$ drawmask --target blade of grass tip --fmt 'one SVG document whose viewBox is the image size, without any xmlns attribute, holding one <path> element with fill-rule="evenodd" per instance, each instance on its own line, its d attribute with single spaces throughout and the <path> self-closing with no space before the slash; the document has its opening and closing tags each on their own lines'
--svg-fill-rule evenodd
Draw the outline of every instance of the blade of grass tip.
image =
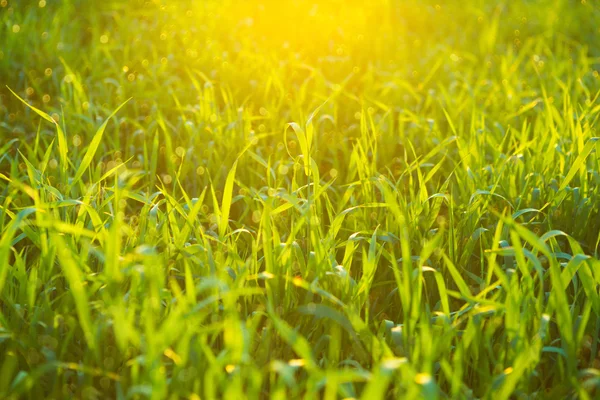
<svg viewBox="0 0 600 400">
<path fill-rule="evenodd" d="M 443 258 L 445 262 L 446 267 L 449 272 L 460 292 L 465 298 L 472 298 L 472 294 L 468 286 L 464 280 L 460 271 L 456 267 L 449 257 L 445 254 L 443 254 Z"/>
<path fill-rule="evenodd" d="M 128 102 L 132 99 L 129 98 L 113 111 L 96 132 L 86 152 L 72 181 L 72 184 L 76 184 L 83 175 L 89 166 L 99 146 L 108 123 L 113 116 Z"/>
<path fill-rule="evenodd" d="M 215 192 L 215 188 L 213 183 L 212 180 L 209 174 L 209 179 L 211 194 L 214 211 L 214 213 L 219 219 L 219 224 L 220 226 L 221 216 L 221 211 L 219 203 Z"/>
<path fill-rule="evenodd" d="M 16 94 L 10 87 L 6 86 L 11 93 L 24 104 L 40 116 L 46 120 L 50 122 L 56 126 L 58 139 L 59 152 L 61 164 L 62 171 L 65 172 L 67 168 L 68 164 L 68 157 L 67 159 L 68 149 L 67 142 L 65 133 L 60 126 L 51 116 L 35 107 L 31 105 L 26 101 Z"/>
<path fill-rule="evenodd" d="M 39 166 L 40 172 L 43 175 L 45 172 L 52 153 L 52 150 L 54 146 L 54 139 L 53 139 L 48 146 L 48 147 Z"/>
<path fill-rule="evenodd" d="M 156 176 L 158 163 L 159 141 L 159 131 L 156 129 L 153 140 L 150 167 L 149 171 L 150 175 L 150 179 L 149 190 L 150 191 L 154 190 L 156 181 Z"/>
<path fill-rule="evenodd" d="M 574 177 L 583 165 L 586 159 L 591 152 L 595 145 L 598 140 L 600 140 L 600 137 L 595 137 L 589 139 L 582 151 L 573 163 L 567 175 L 559 188 L 559 192 L 563 191 Z"/>
<path fill-rule="evenodd" d="M 303 164 L 306 177 L 309 175 L 309 169 L 310 165 L 309 160 L 309 154 L 310 150 L 304 130 L 295 122 L 292 122 L 287 124 L 285 132 L 290 126 L 294 131 L 298 139 L 300 147 L 303 157 Z"/>
<path fill-rule="evenodd" d="M 0 146 L 0 155 L 5 155 L 10 147 L 15 143 L 20 142 L 18 141 L 20 140 L 15 138 L 5 143 L 1 148 Z"/>
<path fill-rule="evenodd" d="M 223 193 L 221 208 L 221 220 L 219 226 L 219 236 L 224 237 L 226 229 L 228 225 L 229 221 L 229 216 L 232 199 L 233 189 L 234 182 L 237 165 L 237 159 L 233 165 L 227 176 L 227 177 Z"/>
<path fill-rule="evenodd" d="M 314 133 L 314 126 L 313 121 L 314 117 L 318 114 L 321 109 L 331 98 L 330 96 L 329 98 L 315 109 L 311 114 L 307 120 L 306 125 L 306 138 L 308 146 L 309 151 L 311 150 Z"/>
<path fill-rule="evenodd" d="M 201 208 L 204 203 L 204 199 L 207 191 L 207 187 L 205 187 L 202 192 L 199 198 L 194 200 L 196 202 L 189 202 L 193 204 L 192 205 L 189 212 L 186 217 L 186 223 L 175 241 L 177 247 L 181 249 L 184 245 L 185 241 L 189 240 L 190 233 L 192 232 L 193 226 L 201 209 Z"/>
<path fill-rule="evenodd" d="M 452 133 L 457 136 L 457 132 L 455 127 L 450 116 L 446 110 L 447 109 L 443 108 L 443 111 L 450 128 L 451 128 Z"/>
</svg>

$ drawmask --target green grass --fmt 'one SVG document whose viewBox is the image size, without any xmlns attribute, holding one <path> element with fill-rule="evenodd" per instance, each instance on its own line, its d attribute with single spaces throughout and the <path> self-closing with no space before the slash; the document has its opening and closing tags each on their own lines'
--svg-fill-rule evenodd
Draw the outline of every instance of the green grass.
<svg viewBox="0 0 600 400">
<path fill-rule="evenodd" d="M 484 1 L 342 0 L 66 1 L 1 0 L 0 11 L 0 398 L 238 399 L 447 398 L 598 398 L 600 394 L 600 29 L 600 6 L 593 0 Z"/>
</svg>

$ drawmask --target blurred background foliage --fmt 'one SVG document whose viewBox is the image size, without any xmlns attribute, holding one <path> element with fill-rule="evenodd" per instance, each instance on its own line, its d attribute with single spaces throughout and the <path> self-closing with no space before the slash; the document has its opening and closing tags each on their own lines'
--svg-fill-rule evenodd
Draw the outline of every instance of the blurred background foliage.
<svg viewBox="0 0 600 400">
<path fill-rule="evenodd" d="M 597 397 L 600 384 L 599 323 L 600 164 L 597 125 L 600 114 L 600 6 L 593 0 L 446 1 L 384 0 L 27 1 L 0 0 L 0 289 L 0 397 L 159 398 L 273 397 L 454 398 Z M 21 103 L 4 85 L 47 115 L 48 122 Z M 101 135 L 98 128 L 112 112 L 130 97 Z M 303 146 L 310 128 L 314 134 L 308 152 Z M 63 131 L 69 156 L 58 146 Z M 98 147 L 86 158 L 96 138 Z"/>
</svg>

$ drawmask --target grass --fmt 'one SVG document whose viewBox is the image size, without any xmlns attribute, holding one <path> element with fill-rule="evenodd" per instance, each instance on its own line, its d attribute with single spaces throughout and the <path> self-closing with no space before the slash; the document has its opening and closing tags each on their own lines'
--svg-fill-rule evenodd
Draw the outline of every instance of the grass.
<svg viewBox="0 0 600 400">
<path fill-rule="evenodd" d="M 427 398 L 591 398 L 600 397 L 600 133 L 600 56 L 599 5 L 591 0 L 483 1 L 336 0 L 236 1 L 0 1 L 0 371 L 0 398 L 192 399 L 233 398 Z"/>
</svg>

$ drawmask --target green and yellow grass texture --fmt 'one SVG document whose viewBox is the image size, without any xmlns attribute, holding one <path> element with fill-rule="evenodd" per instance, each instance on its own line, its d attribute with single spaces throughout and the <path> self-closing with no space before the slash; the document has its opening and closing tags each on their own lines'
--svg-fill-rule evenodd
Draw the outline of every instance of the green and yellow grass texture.
<svg viewBox="0 0 600 400">
<path fill-rule="evenodd" d="M 0 399 L 297 399 L 390 398 L 461 399 L 598 398 L 600 394 L 600 131 L 600 4 L 594 0 L 464 1 L 370 0 L 232 0 L 174 1 L 0 0 Z"/>
</svg>

